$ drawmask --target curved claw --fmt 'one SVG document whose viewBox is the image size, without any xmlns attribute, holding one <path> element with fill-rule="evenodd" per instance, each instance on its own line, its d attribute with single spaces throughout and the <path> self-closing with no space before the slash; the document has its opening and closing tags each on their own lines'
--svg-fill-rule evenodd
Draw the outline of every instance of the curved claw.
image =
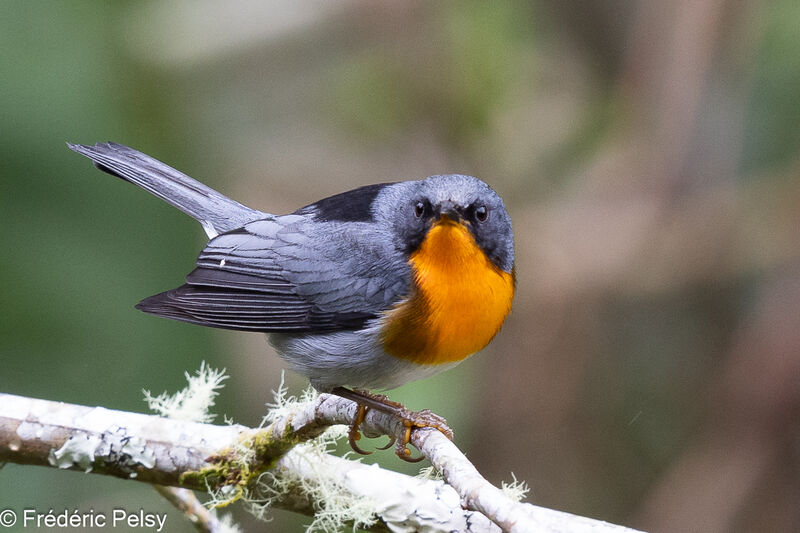
<svg viewBox="0 0 800 533">
<path fill-rule="evenodd" d="M 372 455 L 372 452 L 369 452 L 360 448 L 359 447 L 352 435 L 348 435 L 348 439 L 350 442 L 350 447 L 353 448 L 353 451 L 362 455 Z M 361 435 L 356 434 L 360 437 Z"/>
<path fill-rule="evenodd" d="M 359 404 L 355 419 L 348 432 L 348 441 L 354 451 L 362 455 L 369 455 L 373 452 L 369 452 L 362 449 L 355 442 L 360 439 L 361 435 L 359 432 L 359 426 L 364 421 L 368 407 Z"/>
<path fill-rule="evenodd" d="M 388 435 L 390 440 L 389 441 L 385 446 L 381 447 L 376 447 L 377 450 L 386 450 L 388 449 L 395 444 L 396 441 L 396 437 L 389 435 Z"/>
<path fill-rule="evenodd" d="M 414 426 L 410 425 L 406 425 L 401 439 L 397 443 L 395 450 L 397 456 L 406 462 L 415 463 L 422 461 L 425 457 L 423 454 L 418 457 L 411 457 L 411 451 L 408 447 L 409 441 L 410 443 L 411 432 Z"/>
<path fill-rule="evenodd" d="M 406 446 L 408 445 L 399 441 L 395 449 L 396 455 L 401 459 L 407 462 L 412 463 L 416 463 L 421 461 L 425 459 L 425 455 L 421 455 L 418 457 L 411 457 L 411 450 Z"/>
<path fill-rule="evenodd" d="M 348 435 L 348 440 L 351 447 L 356 453 L 363 455 L 369 455 L 373 453 L 362 449 L 356 444 L 356 440 L 361 436 L 357 431 L 353 433 L 352 428 Z"/>
<path fill-rule="evenodd" d="M 411 452 L 408 448 L 404 448 L 405 452 L 409 452 L 402 454 L 397 454 L 399 458 L 407 462 L 412 463 L 416 463 L 420 462 L 426 458 L 423 454 L 418 457 L 410 457 Z"/>
</svg>

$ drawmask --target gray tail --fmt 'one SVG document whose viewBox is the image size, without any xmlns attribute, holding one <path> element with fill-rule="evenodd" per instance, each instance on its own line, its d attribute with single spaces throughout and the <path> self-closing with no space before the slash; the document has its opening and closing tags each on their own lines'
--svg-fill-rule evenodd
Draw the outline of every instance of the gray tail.
<svg viewBox="0 0 800 533">
<path fill-rule="evenodd" d="M 212 238 L 220 233 L 241 227 L 247 223 L 265 216 L 262 212 L 249 208 L 230 199 L 173 168 L 153 158 L 126 146 L 109 142 L 90 146 L 67 143 L 69 148 L 91 159 L 97 168 L 112 175 L 139 186 L 184 212 L 201 222 L 206 233 Z"/>
</svg>

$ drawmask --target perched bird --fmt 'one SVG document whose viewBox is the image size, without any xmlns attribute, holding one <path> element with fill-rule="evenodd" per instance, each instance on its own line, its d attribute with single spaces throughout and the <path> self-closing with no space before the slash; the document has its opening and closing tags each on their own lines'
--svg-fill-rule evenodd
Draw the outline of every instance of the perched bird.
<svg viewBox="0 0 800 533">
<path fill-rule="evenodd" d="M 67 144 L 73 150 L 91 159 L 97 168 L 139 186 L 198 220 L 210 239 L 182 286 L 142 300 L 136 308 L 154 315 L 205 326 L 268 333 L 272 345 L 293 370 L 307 377 L 314 388 L 348 398 L 360 405 L 350 432 L 350 443 L 360 454 L 358 427 L 370 407 L 400 417 L 405 428 L 395 449 L 399 457 L 412 461 L 408 445 L 412 428 L 432 426 L 453 438 L 445 420 L 427 410 L 415 412 L 368 390 L 388 389 L 447 370 L 486 346 L 500 329 L 511 308 L 515 285 L 512 223 L 502 200 L 484 181 L 465 175 L 436 175 L 421 180 L 369 185 L 326 198 L 285 215 L 268 214 L 239 204 L 178 171 L 134 149 L 116 143 L 100 143 L 93 146 Z"/>
</svg>

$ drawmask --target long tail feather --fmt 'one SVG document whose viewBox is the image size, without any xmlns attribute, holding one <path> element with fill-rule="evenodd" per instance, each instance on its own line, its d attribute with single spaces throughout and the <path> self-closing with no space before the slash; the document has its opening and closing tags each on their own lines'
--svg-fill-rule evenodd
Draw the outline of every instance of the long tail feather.
<svg viewBox="0 0 800 533">
<path fill-rule="evenodd" d="M 230 199 L 173 168 L 145 154 L 123 145 L 109 142 L 92 146 L 67 143 L 69 148 L 91 159 L 98 169 L 137 185 L 181 210 L 201 222 L 206 233 L 212 238 L 220 233 L 241 227 L 248 222 L 269 216 L 264 213 L 250 208 Z"/>
</svg>

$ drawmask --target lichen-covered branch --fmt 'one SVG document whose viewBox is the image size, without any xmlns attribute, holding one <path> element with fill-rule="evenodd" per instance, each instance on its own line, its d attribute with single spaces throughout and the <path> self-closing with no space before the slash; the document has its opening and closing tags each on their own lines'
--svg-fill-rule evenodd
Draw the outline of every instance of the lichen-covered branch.
<svg viewBox="0 0 800 533">
<path fill-rule="evenodd" d="M 348 518 L 366 527 L 396 531 L 501 531 L 630 531 L 625 528 L 517 502 L 487 482 L 452 443 L 436 430 L 416 430 L 411 441 L 444 475 L 445 481 L 414 478 L 327 454 L 319 447 L 308 443 L 334 425 L 350 423 L 355 413 L 355 404 L 342 398 L 323 394 L 303 402 L 282 406 L 272 411 L 265 427 L 253 429 L 237 425 L 222 426 L 176 420 L 153 416 L 0 394 L 0 462 L 40 465 L 105 474 L 157 484 L 214 492 L 215 502 L 221 505 L 241 499 L 256 509 L 265 504 L 317 516 L 316 520 L 341 519 L 341 508 L 363 511 Z M 369 435 L 399 434 L 399 420 L 371 410 L 361 428 Z M 337 506 L 335 498 L 351 498 Z"/>
</svg>

